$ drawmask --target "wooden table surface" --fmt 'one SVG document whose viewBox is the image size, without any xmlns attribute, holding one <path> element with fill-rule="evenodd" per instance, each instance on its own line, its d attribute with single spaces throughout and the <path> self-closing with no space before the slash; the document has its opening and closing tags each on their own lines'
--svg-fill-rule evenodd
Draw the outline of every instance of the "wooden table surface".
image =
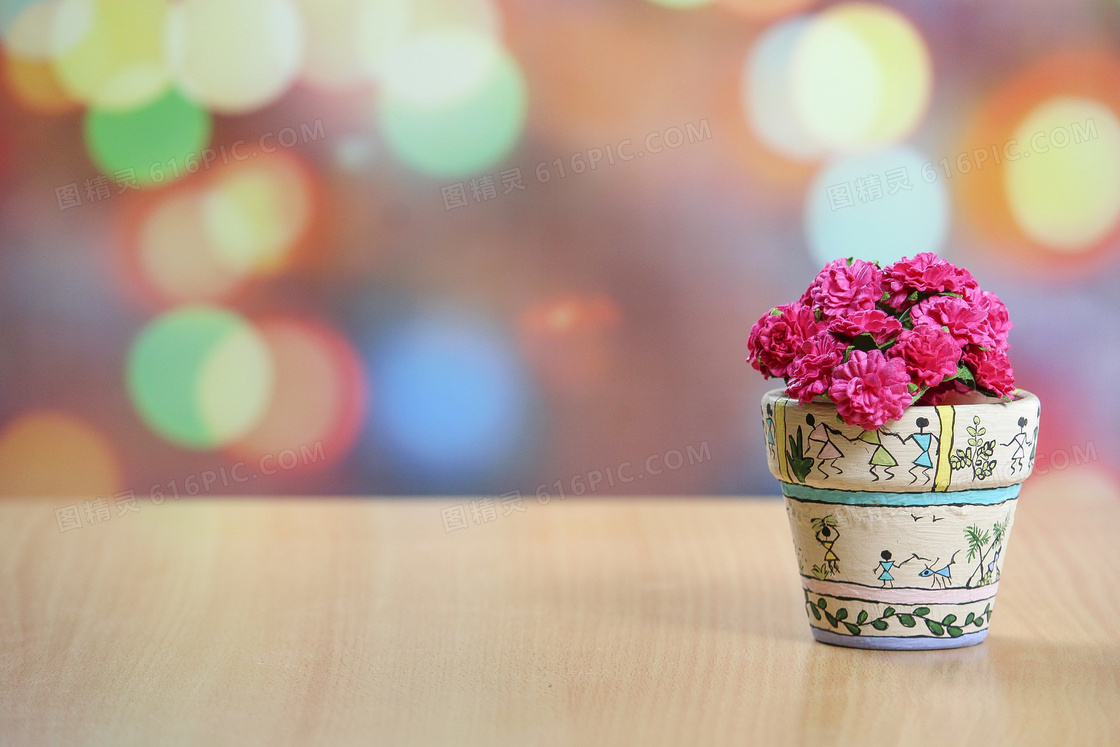
<svg viewBox="0 0 1120 747">
<path fill-rule="evenodd" d="M 937 652 L 874 652 L 827 647 L 810 640 L 784 509 L 777 499 L 568 500 L 541 506 L 529 495 L 522 507 L 464 506 L 468 527 L 447 532 L 444 521 L 463 500 L 181 500 L 60 532 L 55 511 L 65 501 L 0 502 L 0 744 L 257 745 L 310 744 L 462 745 L 963 744 L 1102 744 L 1120 739 L 1119 561 L 1120 503 L 1115 496 L 1088 488 L 1062 495 L 1041 483 L 1025 488 L 1010 543 L 990 638 L 975 648 Z"/>
</svg>

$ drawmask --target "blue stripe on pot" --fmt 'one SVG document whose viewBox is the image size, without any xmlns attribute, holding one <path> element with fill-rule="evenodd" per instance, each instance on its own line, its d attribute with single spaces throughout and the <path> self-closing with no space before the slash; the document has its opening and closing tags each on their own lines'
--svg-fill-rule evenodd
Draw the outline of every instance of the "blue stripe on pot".
<svg viewBox="0 0 1120 747">
<path fill-rule="evenodd" d="M 988 489 L 957 491 L 945 493 L 906 493 L 863 491 L 851 491 L 815 488 L 799 484 L 782 482 L 782 488 L 784 496 L 795 499 L 825 503 L 851 505 L 917 507 L 949 505 L 995 505 L 1018 497 L 1021 484 Z"/>
<path fill-rule="evenodd" d="M 906 637 L 859 637 L 840 634 L 811 627 L 813 636 L 818 642 L 846 647 L 886 650 L 922 650 L 967 647 L 981 642 L 987 637 L 988 629 L 966 634 L 949 640 L 943 637 L 920 636 Z"/>
</svg>

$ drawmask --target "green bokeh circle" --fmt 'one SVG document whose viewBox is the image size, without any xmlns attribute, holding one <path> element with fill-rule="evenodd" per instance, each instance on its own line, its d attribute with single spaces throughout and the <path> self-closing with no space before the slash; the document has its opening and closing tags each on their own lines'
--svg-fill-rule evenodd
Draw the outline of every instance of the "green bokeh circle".
<svg viewBox="0 0 1120 747">
<path fill-rule="evenodd" d="M 190 449 L 210 449 L 223 445 L 245 434 L 262 415 L 271 393 L 271 358 L 267 345 L 251 325 L 237 314 L 217 307 L 199 305 L 181 307 L 158 317 L 143 330 L 132 346 L 127 365 L 127 388 L 134 407 L 148 426 L 169 441 Z"/>
<path fill-rule="evenodd" d="M 169 183 L 197 168 L 193 165 L 209 142 L 212 128 L 211 116 L 176 90 L 169 90 L 163 96 L 144 106 L 129 111 L 89 110 L 84 121 L 85 142 L 91 158 L 106 175 L 113 177 L 119 172 L 132 169 L 138 183 L 142 186 L 157 186 Z"/>
<path fill-rule="evenodd" d="M 440 178 L 456 178 L 475 174 L 497 163 L 511 151 L 520 137 L 527 116 L 527 90 L 523 76 L 515 60 L 502 50 L 484 84 L 462 100 L 436 107 L 425 106 L 387 92 L 381 101 L 379 117 L 389 149 L 410 167 L 429 176 Z"/>
</svg>

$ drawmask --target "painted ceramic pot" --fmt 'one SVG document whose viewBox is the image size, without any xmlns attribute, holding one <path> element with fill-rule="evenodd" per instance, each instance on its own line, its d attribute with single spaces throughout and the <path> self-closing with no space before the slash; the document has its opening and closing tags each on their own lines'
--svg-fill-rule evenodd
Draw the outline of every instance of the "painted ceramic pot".
<svg viewBox="0 0 1120 747">
<path fill-rule="evenodd" d="M 1020 389 L 1011 402 L 996 403 L 979 396 L 962 404 L 910 407 L 902 418 L 871 432 L 843 423 L 831 403 L 801 404 L 778 389 L 764 395 L 762 406 L 770 470 L 781 482 L 796 551 L 812 633 L 817 641 L 842 646 L 877 649 L 936 649 L 969 646 L 983 641 L 988 632 L 1021 484 L 1033 469 L 1040 411 L 1038 398 Z"/>
</svg>

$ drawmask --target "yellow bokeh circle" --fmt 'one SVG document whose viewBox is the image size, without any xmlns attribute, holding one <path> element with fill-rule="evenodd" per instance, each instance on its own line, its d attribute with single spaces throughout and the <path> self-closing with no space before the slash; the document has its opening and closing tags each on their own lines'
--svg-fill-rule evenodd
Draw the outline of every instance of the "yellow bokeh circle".
<svg viewBox="0 0 1120 747">
<path fill-rule="evenodd" d="M 1059 95 L 1042 102 L 1021 121 L 1013 135 L 1019 158 L 1008 161 L 1004 174 L 1004 185 L 1009 206 L 1017 224 L 1027 236 L 1058 252 L 1078 252 L 1090 249 L 1112 232 L 1120 218 L 1120 120 L 1110 107 L 1093 99 Z"/>
<path fill-rule="evenodd" d="M 166 68 L 164 43 L 168 4 L 163 0 L 60 0 L 53 17 L 54 64 L 60 81 L 74 98 L 101 109 L 122 110 L 139 107 L 159 97 L 167 88 L 169 81 Z"/>
<path fill-rule="evenodd" d="M 173 78 L 186 93 L 203 106 L 221 113 L 238 114 L 258 109 L 277 100 L 289 87 L 299 72 L 304 50 L 304 30 L 301 16 L 291 0 L 178 0 L 170 11 L 167 36 L 168 57 Z"/>
<path fill-rule="evenodd" d="M 847 3 L 835 6 L 815 16 L 798 40 L 791 62 L 790 77 L 791 96 L 797 117 L 802 127 L 823 146 L 835 151 L 853 151 L 897 142 L 905 138 L 923 117 L 929 102 L 932 78 L 928 51 L 920 33 L 905 16 L 884 6 L 862 3 Z"/>
</svg>

